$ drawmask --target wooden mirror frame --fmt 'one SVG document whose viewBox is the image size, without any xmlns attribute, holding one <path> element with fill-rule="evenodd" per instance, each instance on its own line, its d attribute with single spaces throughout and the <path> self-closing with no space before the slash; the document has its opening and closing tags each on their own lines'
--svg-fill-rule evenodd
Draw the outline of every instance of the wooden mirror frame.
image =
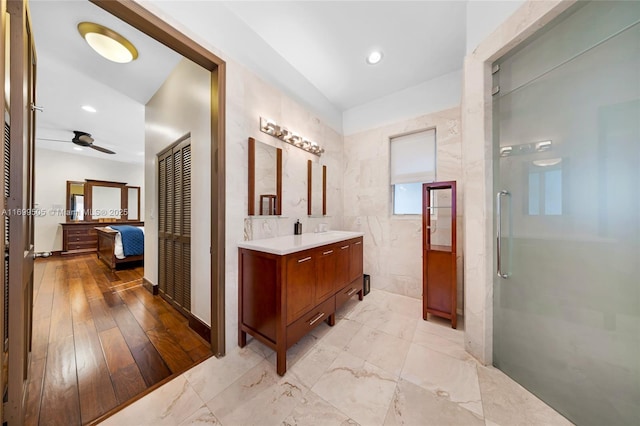
<svg viewBox="0 0 640 426">
<path fill-rule="evenodd" d="M 256 175 L 255 164 L 256 140 L 251 137 L 248 140 L 248 216 L 256 216 L 255 195 L 255 183 Z M 275 215 L 282 215 L 282 149 L 274 147 L 276 150 L 276 192 Z"/>
<path fill-rule="evenodd" d="M 71 219 L 71 212 L 70 197 L 71 185 L 76 184 L 84 184 L 84 210 L 89 213 L 84 215 L 84 220 L 79 222 L 92 222 L 94 221 L 90 213 L 92 209 L 92 201 L 93 187 L 112 187 L 119 188 L 121 192 L 120 210 L 122 211 L 127 210 L 127 216 L 120 215 L 122 216 L 114 221 L 121 222 L 125 222 L 130 221 L 128 217 L 128 190 L 131 188 L 138 188 L 138 194 L 137 200 L 138 206 L 138 218 L 132 221 L 140 221 L 140 196 L 141 194 L 140 187 L 134 186 L 129 186 L 125 183 L 120 182 L 85 179 L 85 182 L 77 181 L 67 181 L 66 202 L 66 222 L 77 222 Z"/>
<path fill-rule="evenodd" d="M 307 195 L 308 205 L 307 212 L 309 216 L 312 216 L 312 164 L 313 164 L 312 160 L 308 160 L 307 165 L 307 184 L 308 182 Z M 327 175 L 327 166 L 323 164 L 322 169 L 322 180 L 323 178 L 322 187 L 322 215 L 325 216 L 327 215 L 327 202 L 326 197 Z"/>
</svg>

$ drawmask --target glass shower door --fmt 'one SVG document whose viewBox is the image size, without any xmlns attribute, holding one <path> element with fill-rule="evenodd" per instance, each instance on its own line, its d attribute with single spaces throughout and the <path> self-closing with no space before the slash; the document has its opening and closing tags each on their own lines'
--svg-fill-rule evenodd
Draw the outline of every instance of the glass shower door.
<svg viewBox="0 0 640 426">
<path fill-rule="evenodd" d="M 498 61 L 501 69 L 493 76 L 500 89 L 494 97 L 495 162 L 494 187 L 496 199 L 496 256 L 499 260 L 494 286 L 494 365 L 574 422 L 581 425 L 640 424 L 640 2 L 593 2 L 573 9 L 515 53 Z"/>
</svg>

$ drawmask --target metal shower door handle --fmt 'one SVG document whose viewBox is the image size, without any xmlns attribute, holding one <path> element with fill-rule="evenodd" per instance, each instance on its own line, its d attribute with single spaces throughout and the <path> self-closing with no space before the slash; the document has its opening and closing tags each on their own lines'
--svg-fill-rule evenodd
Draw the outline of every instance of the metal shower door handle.
<svg viewBox="0 0 640 426">
<path fill-rule="evenodd" d="M 501 267 L 501 236 L 502 232 L 501 213 L 501 200 L 502 196 L 510 196 L 510 192 L 505 190 L 501 190 L 496 195 L 496 209 L 497 229 L 496 233 L 497 245 L 497 274 L 499 278 L 507 279 L 510 275 L 507 273 L 503 273 Z"/>
</svg>

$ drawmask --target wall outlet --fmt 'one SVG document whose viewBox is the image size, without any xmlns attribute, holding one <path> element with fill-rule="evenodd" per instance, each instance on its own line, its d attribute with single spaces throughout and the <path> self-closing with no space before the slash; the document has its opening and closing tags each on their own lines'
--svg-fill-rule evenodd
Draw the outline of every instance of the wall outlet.
<svg viewBox="0 0 640 426">
<path fill-rule="evenodd" d="M 356 222 L 355 220 L 356 225 L 360 226 L 362 224 L 361 217 L 356 217 Z"/>
</svg>

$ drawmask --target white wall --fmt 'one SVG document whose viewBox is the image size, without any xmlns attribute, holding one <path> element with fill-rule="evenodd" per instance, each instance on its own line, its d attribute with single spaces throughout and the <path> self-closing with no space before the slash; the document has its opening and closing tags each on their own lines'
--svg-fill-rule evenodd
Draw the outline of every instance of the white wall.
<svg viewBox="0 0 640 426">
<path fill-rule="evenodd" d="M 467 25 L 466 32 L 467 44 L 467 53 L 472 52 L 478 45 L 483 40 L 520 7 L 525 1 L 521 0 L 486 1 L 484 0 L 471 0 L 467 2 Z"/>
<path fill-rule="evenodd" d="M 191 189 L 192 193 L 191 276 L 192 281 L 191 304 L 191 313 L 210 325 L 210 309 L 211 263 L 210 259 L 211 233 L 210 193 L 211 172 L 211 131 L 210 108 L 211 78 L 209 72 L 191 61 L 183 59 L 147 104 L 145 111 L 145 166 L 146 204 L 149 208 L 145 230 L 145 278 L 155 285 L 158 285 L 158 245 L 157 194 L 158 190 L 157 169 L 157 154 L 187 133 L 191 132 L 192 168 Z"/>
<path fill-rule="evenodd" d="M 62 250 L 62 229 L 59 224 L 66 221 L 66 217 L 55 214 L 49 214 L 50 209 L 66 209 L 66 184 L 67 180 L 78 181 L 89 179 L 124 182 L 131 186 L 141 186 L 141 220 L 144 220 L 145 193 L 144 188 L 144 169 L 142 164 L 136 164 L 119 162 L 46 149 L 37 147 L 35 153 L 36 162 L 35 169 L 35 202 L 38 208 L 47 210 L 47 215 L 35 219 L 35 252 Z"/>
<path fill-rule="evenodd" d="M 345 162 L 345 229 L 365 232 L 364 243 L 364 272 L 371 275 L 371 286 L 415 298 L 422 298 L 422 215 L 393 216 L 392 212 L 389 164 L 390 138 L 404 133 L 436 128 L 436 178 L 440 181 L 453 180 L 457 181 L 458 301 L 458 309 L 462 309 L 463 293 L 462 261 L 463 255 L 462 243 L 464 234 L 462 226 L 463 200 L 460 107 L 421 116 L 346 136 L 344 144 Z"/>
<path fill-rule="evenodd" d="M 460 69 L 417 85 L 347 110 L 343 114 L 343 135 L 349 135 L 369 129 L 394 123 L 403 120 L 435 112 L 454 107 L 460 105 L 462 74 Z"/>
</svg>

